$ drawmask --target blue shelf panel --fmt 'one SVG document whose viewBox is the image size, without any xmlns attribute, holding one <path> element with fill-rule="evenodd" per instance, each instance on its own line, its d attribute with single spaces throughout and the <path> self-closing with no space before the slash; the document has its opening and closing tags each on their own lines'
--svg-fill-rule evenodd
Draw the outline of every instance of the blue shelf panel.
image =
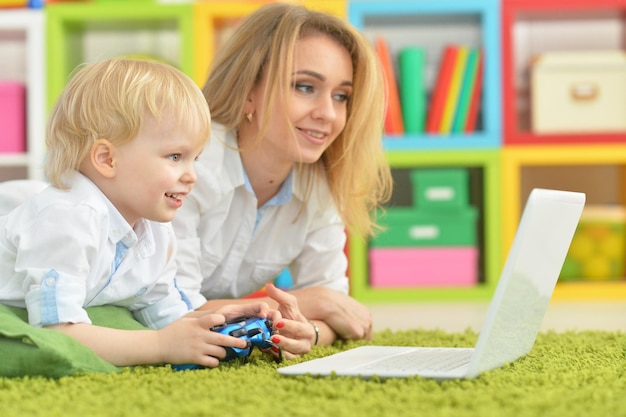
<svg viewBox="0 0 626 417">
<path fill-rule="evenodd" d="M 498 149 L 501 145 L 499 138 L 484 132 L 478 132 L 470 134 L 434 135 L 415 135 L 393 136 L 385 136 L 383 139 L 383 145 L 385 150 L 404 150 L 429 149 Z"/>
<path fill-rule="evenodd" d="M 455 134 L 442 136 L 432 135 L 408 135 L 395 137 L 389 136 L 384 139 L 385 149 L 401 150 L 406 149 L 447 149 L 498 148 L 502 146 L 501 108 L 500 87 L 501 83 L 500 64 L 500 4 L 498 0 L 425 0 L 403 1 L 381 1 L 351 0 L 348 4 L 348 19 L 358 30 L 367 31 L 368 20 L 384 20 L 392 31 L 394 18 L 406 25 L 408 16 L 437 16 L 442 22 L 450 18 L 450 24 L 454 24 L 458 16 L 468 16 L 470 21 L 475 20 L 480 33 L 479 41 L 484 53 L 483 93 L 481 107 L 481 130 L 471 134 Z M 384 36 L 384 27 L 376 27 L 381 30 Z M 466 40 L 459 38 L 457 42 L 462 43 Z"/>
</svg>

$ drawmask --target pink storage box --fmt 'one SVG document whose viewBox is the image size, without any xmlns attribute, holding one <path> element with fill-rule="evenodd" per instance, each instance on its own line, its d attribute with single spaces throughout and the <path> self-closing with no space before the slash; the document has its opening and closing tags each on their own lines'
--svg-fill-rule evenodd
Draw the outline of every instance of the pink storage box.
<svg viewBox="0 0 626 417">
<path fill-rule="evenodd" d="M 22 153 L 26 151 L 26 136 L 25 101 L 25 88 L 24 84 L 18 82 L 0 81 L 0 153 Z"/>
<path fill-rule="evenodd" d="M 476 285 L 478 270 L 477 266 L 478 258 L 478 249 L 474 247 L 436 247 L 406 248 L 373 248 L 369 250 L 370 282 L 371 287 L 436 287 L 469 286 Z"/>
</svg>

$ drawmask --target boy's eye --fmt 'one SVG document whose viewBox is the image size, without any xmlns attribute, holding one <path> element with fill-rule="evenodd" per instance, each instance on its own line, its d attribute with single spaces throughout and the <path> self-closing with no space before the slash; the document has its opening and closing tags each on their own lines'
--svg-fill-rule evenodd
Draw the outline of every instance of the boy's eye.
<svg viewBox="0 0 626 417">
<path fill-rule="evenodd" d="M 170 154 L 172 155 L 168 155 L 168 158 L 174 162 L 178 162 L 181 158 L 181 154 Z"/>
</svg>

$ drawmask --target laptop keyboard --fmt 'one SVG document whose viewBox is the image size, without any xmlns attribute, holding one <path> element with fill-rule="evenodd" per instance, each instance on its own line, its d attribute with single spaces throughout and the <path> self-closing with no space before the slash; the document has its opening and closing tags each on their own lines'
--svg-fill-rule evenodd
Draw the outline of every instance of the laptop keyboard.
<svg viewBox="0 0 626 417">
<path fill-rule="evenodd" d="M 394 356 L 376 361 L 359 368 L 359 370 L 368 371 L 392 371 L 396 370 L 411 371 L 448 371 L 459 367 L 469 363 L 474 349 L 435 349 L 418 350 Z"/>
</svg>

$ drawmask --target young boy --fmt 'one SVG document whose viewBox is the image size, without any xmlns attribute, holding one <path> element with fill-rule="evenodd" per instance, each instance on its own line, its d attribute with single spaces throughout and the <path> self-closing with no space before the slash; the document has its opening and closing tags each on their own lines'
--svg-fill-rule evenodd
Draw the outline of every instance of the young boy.
<svg viewBox="0 0 626 417">
<path fill-rule="evenodd" d="M 269 317 L 276 322 L 281 315 L 263 303 L 252 303 L 242 306 L 228 306 L 208 313 L 191 311 L 185 296 L 175 287 L 176 244 L 170 222 L 197 180 L 193 164 L 210 136 L 210 114 L 204 97 L 192 80 L 171 66 L 141 60 L 111 59 L 80 68 L 65 89 L 52 111 L 47 132 L 46 176 L 52 184 L 0 219 L 0 303 L 27 309 L 30 325 L 55 329 L 73 337 L 93 350 L 104 359 L 118 366 L 164 363 L 191 363 L 214 368 L 225 355 L 224 346 L 245 348 L 245 341 L 210 331 L 210 327 L 242 315 Z M 154 330 L 127 331 L 91 325 L 85 307 L 112 305 L 127 307 L 139 322 Z"/>
</svg>

